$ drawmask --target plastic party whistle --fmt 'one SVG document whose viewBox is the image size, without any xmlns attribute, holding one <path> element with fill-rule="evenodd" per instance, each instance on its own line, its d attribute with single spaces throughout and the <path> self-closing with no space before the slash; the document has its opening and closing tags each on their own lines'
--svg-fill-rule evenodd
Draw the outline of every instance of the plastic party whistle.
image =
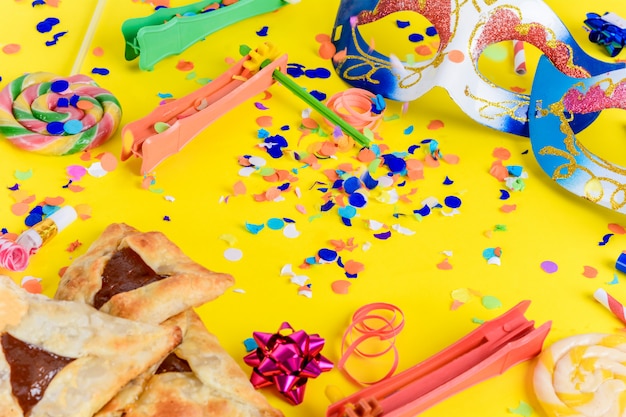
<svg viewBox="0 0 626 417">
<path fill-rule="evenodd" d="M 121 27 L 125 42 L 125 57 L 128 61 L 133 60 L 139 56 L 139 67 L 143 70 L 152 70 L 155 64 L 169 56 L 179 54 L 205 37 L 230 25 L 254 16 L 274 11 L 288 3 L 296 3 L 300 0 L 239 0 L 225 7 L 223 0 L 204 0 L 189 5 L 172 8 L 160 8 L 150 15 L 145 17 L 126 20 Z M 215 5 L 223 7 L 211 9 Z"/>
<path fill-rule="evenodd" d="M 394 376 L 363 389 L 329 406 L 326 417 L 413 417 L 446 398 L 480 382 L 502 373 L 514 365 L 532 358 L 541 352 L 543 343 L 552 325 L 548 322 L 535 329 L 534 322 L 526 319 L 523 315 L 531 301 L 523 301 L 504 314 L 483 324 L 453 344 L 426 360 Z"/>
<path fill-rule="evenodd" d="M 287 64 L 287 55 L 285 54 L 272 61 L 256 73 L 248 69 L 243 64 L 251 60 L 250 55 L 244 57 L 224 73 L 201 88 L 179 99 L 167 103 L 156 108 L 144 118 L 132 122 L 124 126 L 122 132 L 123 147 L 121 157 L 123 161 L 134 155 L 143 159 L 141 169 L 142 174 L 148 173 L 166 158 L 176 153 L 209 125 L 228 111 L 267 89 L 274 83 L 273 72 L 284 70 Z"/>
</svg>

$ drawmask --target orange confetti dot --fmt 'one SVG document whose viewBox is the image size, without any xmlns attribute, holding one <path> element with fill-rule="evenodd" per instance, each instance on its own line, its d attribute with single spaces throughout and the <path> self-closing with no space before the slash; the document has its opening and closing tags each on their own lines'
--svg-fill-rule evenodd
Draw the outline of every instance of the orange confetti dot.
<svg viewBox="0 0 626 417">
<path fill-rule="evenodd" d="M 336 63 L 340 62 L 346 59 L 347 55 L 347 50 L 345 47 L 343 50 L 339 51 L 334 55 L 332 59 Z"/>
<path fill-rule="evenodd" d="M 505 148 L 495 148 L 492 153 L 493 157 L 494 157 L 501 160 L 508 160 L 511 156 L 511 154 L 509 150 Z"/>
<path fill-rule="evenodd" d="M 62 205 L 65 201 L 64 197 L 60 196 L 56 197 L 46 197 L 44 200 L 45 204 L 52 206 L 58 206 Z"/>
<path fill-rule="evenodd" d="M 99 57 L 104 55 L 104 49 L 100 47 L 96 47 L 92 50 L 92 54 L 95 56 Z"/>
<path fill-rule="evenodd" d="M 447 258 L 441 262 L 437 264 L 437 268 L 441 270 L 450 270 L 452 269 L 452 265 L 450 264 L 448 259 Z"/>
<path fill-rule="evenodd" d="M 228 64 L 231 65 L 237 62 L 234 58 L 230 57 L 226 57 L 224 61 Z"/>
<path fill-rule="evenodd" d="M 338 281 L 334 281 L 331 285 L 331 289 L 337 294 L 341 294 L 343 295 L 348 294 L 349 287 L 352 286 L 350 282 L 346 280 L 336 280 Z"/>
<path fill-rule="evenodd" d="M 265 196 L 268 201 L 272 201 L 279 197 L 281 193 L 281 191 L 280 189 L 276 187 L 272 187 L 266 191 Z"/>
<path fill-rule="evenodd" d="M 432 54 L 432 52 L 429 46 L 425 45 L 420 45 L 415 48 L 415 52 L 419 55 L 422 56 L 428 56 Z"/>
<path fill-rule="evenodd" d="M 608 229 L 612 232 L 616 234 L 624 234 L 626 233 L 626 229 L 622 226 L 618 224 L 612 223 L 608 225 Z"/>
<path fill-rule="evenodd" d="M 320 128 L 318 122 L 311 118 L 304 118 L 301 123 L 303 127 L 313 130 Z"/>
<path fill-rule="evenodd" d="M 359 151 L 357 158 L 360 162 L 368 163 L 371 162 L 376 159 L 376 155 L 373 151 L 368 148 L 364 148 Z"/>
<path fill-rule="evenodd" d="M 353 260 L 349 260 L 344 264 L 344 268 L 346 272 L 352 275 L 355 275 L 364 270 L 364 265 L 361 263 Z"/>
<path fill-rule="evenodd" d="M 261 127 L 271 127 L 273 123 L 273 119 L 272 116 L 261 116 L 256 119 L 256 121 L 257 125 Z"/>
<path fill-rule="evenodd" d="M 323 59 L 331 59 L 336 53 L 336 48 L 333 43 L 332 44 L 329 40 L 328 42 L 323 42 L 320 46 L 318 52 L 319 56 Z"/>
<path fill-rule="evenodd" d="M 427 127 L 430 130 L 436 130 L 440 129 L 444 127 L 444 123 L 440 120 L 431 120 Z"/>
<path fill-rule="evenodd" d="M 81 153 L 80 158 L 82 161 L 89 161 L 91 159 L 91 155 L 90 151 L 83 151 L 85 152 Z"/>
<path fill-rule="evenodd" d="M 329 42 L 331 41 L 331 39 L 329 35 L 324 33 L 320 33 L 315 36 L 315 40 L 320 43 Z"/>
<path fill-rule="evenodd" d="M 448 59 L 452 62 L 456 63 L 460 63 L 464 61 L 465 57 L 462 51 L 458 50 L 453 50 L 448 53 Z"/>
<path fill-rule="evenodd" d="M 504 181 L 505 178 L 509 175 L 508 173 L 508 169 L 504 166 L 502 164 L 501 160 L 500 160 L 493 162 L 489 172 L 493 177 L 494 177 L 500 181 Z"/>
<path fill-rule="evenodd" d="M 19 216 L 25 215 L 29 210 L 29 204 L 21 202 L 20 202 L 13 204 L 11 207 L 11 211 L 14 215 Z"/>
<path fill-rule="evenodd" d="M 458 300 L 453 300 L 452 304 L 451 302 L 450 310 L 453 311 L 457 310 L 457 309 L 463 305 L 464 305 L 464 303 Z"/>
<path fill-rule="evenodd" d="M 331 156 L 336 154 L 337 148 L 334 143 L 328 142 L 324 142 L 320 148 L 319 153 L 324 156 Z"/>
<path fill-rule="evenodd" d="M 73 192 L 80 192 L 84 190 L 84 187 L 81 186 L 73 183 L 68 186 L 68 189 Z"/>
<path fill-rule="evenodd" d="M 118 161 L 115 155 L 110 152 L 104 152 L 100 157 L 100 162 L 103 169 L 108 172 L 111 172 L 115 170 L 118 164 Z"/>
<path fill-rule="evenodd" d="M 91 101 L 87 100 L 80 100 L 76 103 L 76 107 L 82 110 L 88 110 L 93 108 L 95 106 L 94 105 Z"/>
<path fill-rule="evenodd" d="M 79 204 L 74 207 L 80 219 L 85 220 L 91 217 L 92 211 L 92 207 L 86 204 Z"/>
<path fill-rule="evenodd" d="M 233 187 L 233 194 L 234 196 L 241 195 L 245 195 L 246 191 L 246 187 L 245 184 L 241 181 L 239 181 L 235 183 Z"/>
<path fill-rule="evenodd" d="M 587 278 L 594 278 L 597 276 L 598 272 L 596 268 L 589 266 L 584 266 L 583 271 L 583 276 Z"/>
<path fill-rule="evenodd" d="M 175 68 L 181 71 L 189 71 L 193 70 L 194 66 L 194 64 L 193 63 L 189 61 L 179 60 Z"/>
<path fill-rule="evenodd" d="M 509 213 L 515 211 L 517 207 L 514 203 L 513 205 L 505 205 L 501 206 L 500 210 L 505 213 Z"/>
<path fill-rule="evenodd" d="M 2 49 L 2 51 L 6 54 L 14 54 L 20 51 L 21 50 L 21 46 L 18 44 L 6 44 Z"/>
<path fill-rule="evenodd" d="M 454 165 L 459 163 L 460 159 L 461 158 L 457 155 L 451 154 L 445 154 L 442 158 L 446 163 Z"/>
<path fill-rule="evenodd" d="M 526 88 L 517 86 L 514 86 L 510 87 L 511 91 L 518 93 L 524 93 L 526 90 Z"/>
<path fill-rule="evenodd" d="M 22 288 L 26 291 L 33 294 L 41 294 L 43 290 L 43 288 L 41 282 L 37 279 L 28 279 L 22 282 Z"/>
<path fill-rule="evenodd" d="M 61 277 L 63 276 L 65 272 L 68 267 L 66 266 L 62 267 L 58 272 L 58 276 Z"/>
</svg>

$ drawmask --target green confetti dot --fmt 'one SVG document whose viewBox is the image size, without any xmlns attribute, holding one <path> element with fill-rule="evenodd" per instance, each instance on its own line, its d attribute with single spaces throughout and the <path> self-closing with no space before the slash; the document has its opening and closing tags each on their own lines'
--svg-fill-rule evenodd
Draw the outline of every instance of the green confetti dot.
<svg viewBox="0 0 626 417">
<path fill-rule="evenodd" d="M 520 415 L 524 417 L 530 417 L 533 413 L 534 411 L 532 407 L 527 403 L 523 401 L 520 401 L 519 405 L 515 408 L 509 408 L 508 411 L 514 414 L 516 414 Z"/>
<path fill-rule="evenodd" d="M 157 133 L 161 133 L 165 131 L 170 128 L 170 125 L 168 123 L 162 122 L 156 122 L 153 127 L 154 127 L 154 129 Z"/>
<path fill-rule="evenodd" d="M 497 298 L 493 296 L 483 296 L 481 300 L 483 306 L 488 309 L 494 309 L 502 307 L 502 305 L 501 301 Z"/>
<path fill-rule="evenodd" d="M 16 170 L 14 174 L 15 178 L 19 180 L 26 180 L 32 177 L 32 169 L 27 170 L 29 171 L 22 171 Z"/>
<path fill-rule="evenodd" d="M 508 56 L 508 51 L 504 44 L 500 43 L 495 43 L 497 44 L 492 44 L 488 46 L 484 49 L 483 54 L 488 58 L 494 61 L 499 62 L 504 61 Z"/>
</svg>

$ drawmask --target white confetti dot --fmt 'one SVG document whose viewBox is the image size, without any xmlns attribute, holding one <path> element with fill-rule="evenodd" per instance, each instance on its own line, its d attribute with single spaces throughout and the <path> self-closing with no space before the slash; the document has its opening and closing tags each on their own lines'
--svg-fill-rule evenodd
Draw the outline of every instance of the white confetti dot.
<svg viewBox="0 0 626 417">
<path fill-rule="evenodd" d="M 295 224 L 293 223 L 289 223 L 284 227 L 283 232 L 284 236 L 288 238 L 295 238 L 299 237 L 300 233 L 296 228 Z"/>
<path fill-rule="evenodd" d="M 224 251 L 224 256 L 227 260 L 232 261 L 238 261 L 243 258 L 243 253 L 240 249 L 234 248 L 229 248 Z"/>
</svg>

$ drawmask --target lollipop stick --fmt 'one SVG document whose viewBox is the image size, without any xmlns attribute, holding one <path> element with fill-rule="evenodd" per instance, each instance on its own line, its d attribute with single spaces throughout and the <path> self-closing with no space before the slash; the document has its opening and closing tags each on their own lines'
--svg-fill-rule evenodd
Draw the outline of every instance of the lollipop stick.
<svg viewBox="0 0 626 417">
<path fill-rule="evenodd" d="M 98 0 L 98 1 L 84 37 L 78 53 L 76 57 L 71 70 L 70 75 L 73 75 L 79 73 L 87 53 L 89 47 L 94 36 L 99 20 L 103 12 L 106 0 Z"/>
</svg>

